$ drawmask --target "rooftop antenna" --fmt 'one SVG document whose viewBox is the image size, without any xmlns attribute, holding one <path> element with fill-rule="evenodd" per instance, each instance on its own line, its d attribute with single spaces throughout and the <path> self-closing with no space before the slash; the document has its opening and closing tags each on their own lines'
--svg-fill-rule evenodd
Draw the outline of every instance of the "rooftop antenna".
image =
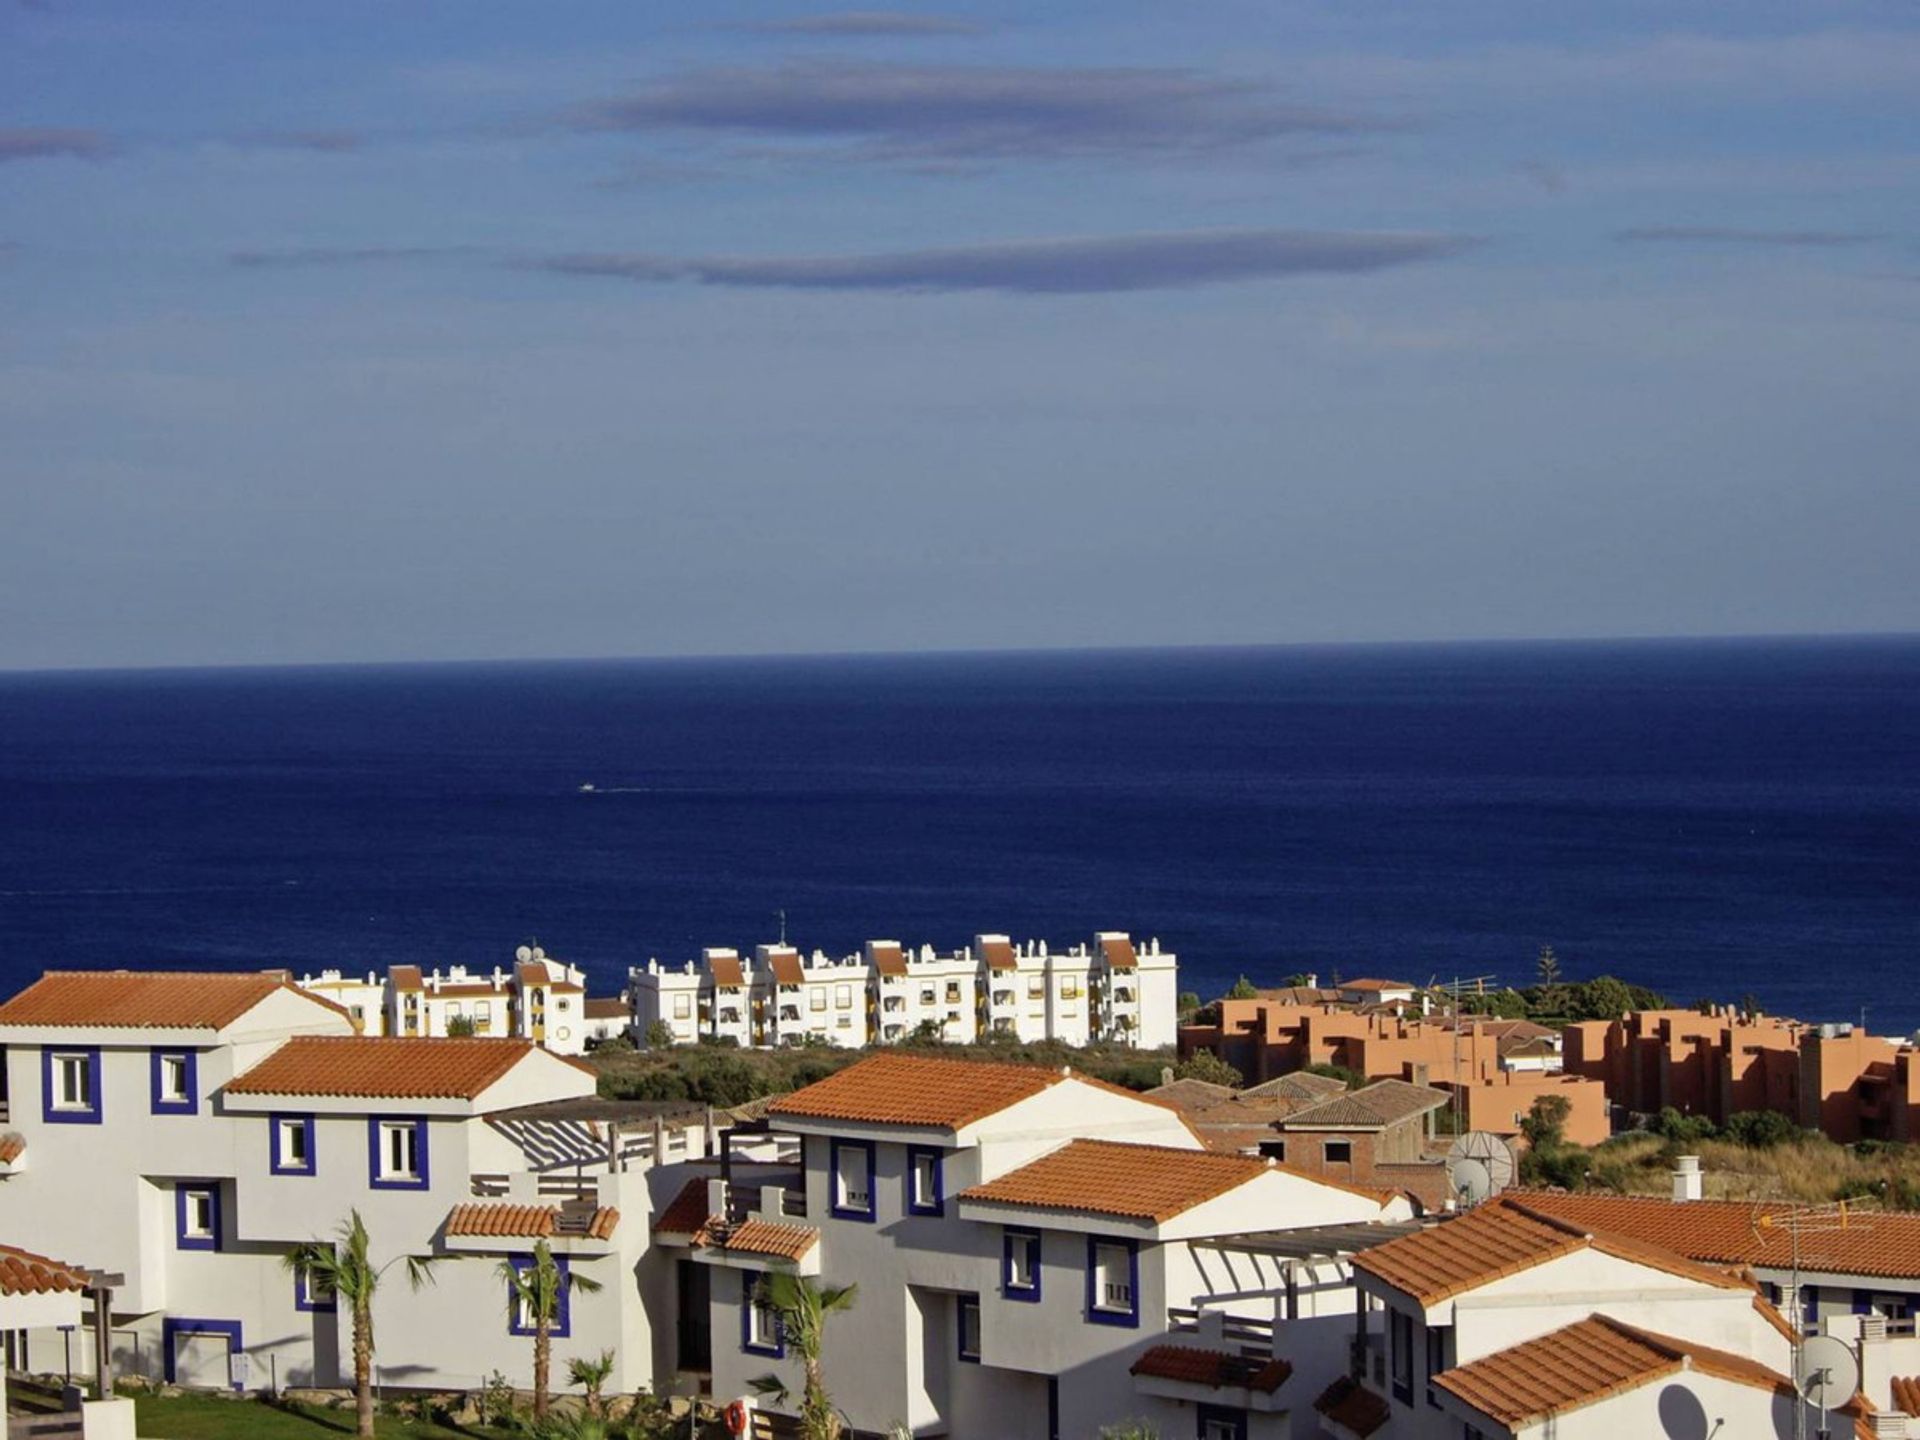
<svg viewBox="0 0 1920 1440">
<path fill-rule="evenodd" d="M 1831 1440 L 1825 1417 L 1830 1409 L 1846 1404 L 1858 1387 L 1858 1369 L 1847 1346 L 1833 1337 L 1804 1335 L 1804 1307 L 1801 1297 L 1801 1235 L 1867 1228 L 1870 1223 L 1848 1201 L 1817 1205 L 1797 1205 L 1755 1217 L 1755 1239 L 1762 1229 L 1785 1229 L 1791 1240 L 1791 1323 L 1793 1332 L 1792 1367 L 1797 1392 L 1805 1403 L 1795 1406 L 1794 1440 L 1806 1440 L 1807 1409 L 1810 1404 L 1821 1411 L 1819 1440 Z M 1836 1346 L 1845 1356 L 1847 1371 L 1840 1370 L 1832 1352 Z"/>
<path fill-rule="evenodd" d="M 783 947 L 787 942 L 787 912 L 782 908 L 776 912 L 779 923 L 779 942 Z"/>
</svg>

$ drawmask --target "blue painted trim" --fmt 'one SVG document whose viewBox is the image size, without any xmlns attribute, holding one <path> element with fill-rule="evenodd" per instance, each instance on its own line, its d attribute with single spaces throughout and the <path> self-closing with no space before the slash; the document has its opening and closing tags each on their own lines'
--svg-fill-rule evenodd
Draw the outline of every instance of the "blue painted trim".
<svg viewBox="0 0 1920 1440">
<path fill-rule="evenodd" d="M 378 1190 L 426 1190 L 430 1188 L 428 1137 L 428 1120 L 420 1117 L 371 1116 L 368 1121 L 369 1145 L 369 1187 Z M 385 1179 L 381 1177 L 383 1125 L 412 1124 L 416 1133 L 415 1149 L 417 1176 L 412 1179 Z"/>
<path fill-rule="evenodd" d="M 101 1052 L 99 1047 L 74 1046 L 70 1047 L 41 1047 L 43 1119 L 47 1124 L 101 1124 L 103 1111 Z M 82 1056 L 87 1060 L 90 1109 L 57 1108 L 54 1101 L 54 1061 L 56 1056 Z"/>
<path fill-rule="evenodd" d="M 956 1355 L 961 1362 L 978 1364 L 982 1360 L 979 1349 L 969 1352 L 966 1347 L 965 1313 L 971 1309 L 975 1318 L 976 1346 L 982 1342 L 983 1313 L 979 1294 L 963 1294 L 956 1297 Z"/>
<path fill-rule="evenodd" d="M 752 1339 L 752 1320 L 755 1307 L 754 1296 L 761 1278 L 761 1272 L 742 1270 L 740 1274 L 741 1292 L 741 1311 L 740 1316 L 741 1350 L 745 1353 L 784 1359 L 786 1351 L 784 1340 L 784 1328 L 776 1313 L 774 1317 L 775 1340 L 772 1345 L 756 1344 Z"/>
<path fill-rule="evenodd" d="M 150 1095 L 151 1113 L 155 1115 L 196 1115 L 199 1109 L 198 1096 L 197 1051 L 175 1047 L 151 1049 L 150 1054 Z M 181 1058 L 184 1062 L 185 1100 L 178 1100 L 164 1098 L 162 1080 L 165 1058 Z"/>
<path fill-rule="evenodd" d="M 279 1176 L 313 1177 L 317 1174 L 316 1123 L 314 1114 L 277 1113 L 268 1115 L 270 1149 L 270 1173 Z M 282 1150 L 282 1126 L 287 1122 L 297 1122 L 304 1131 L 306 1158 L 304 1163 L 287 1161 Z"/>
<path fill-rule="evenodd" d="M 906 1160 L 905 1207 L 908 1213 L 920 1216 L 943 1216 L 945 1212 L 944 1180 L 943 1175 L 944 1152 L 938 1147 L 909 1144 L 906 1148 Z M 917 1162 L 923 1158 L 931 1158 L 933 1197 L 930 1203 L 917 1202 L 914 1195 L 914 1183 Z"/>
<path fill-rule="evenodd" d="M 337 1313 L 337 1294 L 330 1292 L 325 1300 L 315 1301 L 310 1286 L 310 1277 L 305 1266 L 299 1266 L 294 1269 L 295 1293 L 295 1310 L 302 1313 L 330 1314 Z"/>
<path fill-rule="evenodd" d="M 182 1334 L 224 1334 L 229 1341 L 229 1356 L 244 1350 L 242 1325 L 240 1321 L 165 1317 L 162 1323 L 162 1336 L 164 1376 L 167 1383 L 177 1383 L 176 1365 L 177 1337 Z M 231 1387 L 237 1392 L 242 1388 L 236 1384 Z"/>
<path fill-rule="evenodd" d="M 554 1262 L 560 1278 L 556 1310 L 549 1332 L 550 1337 L 557 1339 L 569 1338 L 571 1333 L 571 1304 L 572 1282 L 569 1257 L 553 1256 Z M 533 1324 L 521 1325 L 518 1321 L 518 1305 L 510 1289 L 509 1296 L 509 1333 L 514 1336 L 531 1337 L 536 1333 Z M 524 1272 L 534 1264 L 534 1257 L 530 1254 L 511 1256 L 511 1263 L 516 1272 Z"/>
<path fill-rule="evenodd" d="M 1086 1300 L 1086 1318 L 1089 1323 L 1138 1329 L 1140 1304 L 1139 1269 L 1139 1244 L 1137 1240 L 1089 1235 L 1087 1239 L 1087 1256 L 1085 1294 Z M 1098 1278 L 1096 1256 L 1099 1245 L 1123 1245 L 1128 1252 L 1130 1309 L 1125 1311 L 1096 1306 Z"/>
<path fill-rule="evenodd" d="M 1024 1303 L 1038 1303 L 1042 1297 L 1042 1261 L 1043 1246 L 1040 1231 L 1015 1227 L 1003 1227 L 1003 1249 L 1001 1279 L 1003 1298 Z M 1031 1286 L 1015 1285 L 1013 1261 L 1015 1243 L 1032 1242 Z"/>
<path fill-rule="evenodd" d="M 175 1186 L 176 1230 L 177 1249 L 195 1251 L 216 1251 L 220 1250 L 223 1219 L 220 1186 L 217 1182 L 177 1182 Z M 188 1234 L 188 1197 L 201 1194 L 210 1197 L 211 1234 L 207 1236 L 195 1236 Z"/>
<path fill-rule="evenodd" d="M 872 1223 L 876 1216 L 878 1194 L 876 1156 L 876 1146 L 874 1141 L 831 1138 L 830 1144 L 829 1191 L 829 1213 L 836 1218 Z M 866 1157 L 868 1205 L 863 1209 L 844 1206 L 839 1201 L 840 1187 L 841 1153 L 847 1150 L 861 1150 Z"/>
</svg>

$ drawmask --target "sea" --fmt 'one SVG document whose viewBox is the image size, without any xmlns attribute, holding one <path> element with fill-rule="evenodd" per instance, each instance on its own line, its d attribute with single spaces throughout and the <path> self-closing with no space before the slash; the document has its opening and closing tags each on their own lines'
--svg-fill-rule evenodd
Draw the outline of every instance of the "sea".
<svg viewBox="0 0 1920 1440">
<path fill-rule="evenodd" d="M 985 931 L 1070 945 L 1106 928 L 1156 938 L 1179 953 L 1183 988 L 1213 996 L 1243 974 L 1267 984 L 1292 974 L 1529 984 L 1544 944 L 1572 980 L 1613 973 L 1682 1002 L 1753 999 L 1770 1011 L 1904 1035 L 1920 1030 L 1920 637 L 1430 645 L 0 674 L 0 991 L 10 993 L 49 968 L 381 969 L 392 963 L 493 967 L 529 941 L 588 970 L 596 992 L 617 990 L 628 967 L 778 939 L 839 954 L 877 937 L 950 949 Z"/>
</svg>

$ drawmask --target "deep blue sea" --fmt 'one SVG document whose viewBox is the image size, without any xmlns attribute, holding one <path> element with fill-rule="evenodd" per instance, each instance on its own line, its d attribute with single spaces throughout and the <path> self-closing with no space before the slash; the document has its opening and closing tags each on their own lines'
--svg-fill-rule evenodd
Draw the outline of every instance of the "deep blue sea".
<svg viewBox="0 0 1920 1440">
<path fill-rule="evenodd" d="M 985 930 L 1066 943 L 1107 927 L 1160 937 L 1181 954 L 1187 988 L 1215 994 L 1239 973 L 1531 978 L 1538 946 L 1551 942 L 1572 978 L 1611 972 L 1687 1000 L 1755 994 L 1772 1010 L 1905 1032 L 1920 1027 L 1920 639 L 1402 646 L 975 656 L 571 663 L 0 675 L 0 990 L 55 967 L 492 965 L 531 937 L 614 989 L 629 964 L 775 938 L 843 953 L 871 936 L 952 947 Z"/>
</svg>

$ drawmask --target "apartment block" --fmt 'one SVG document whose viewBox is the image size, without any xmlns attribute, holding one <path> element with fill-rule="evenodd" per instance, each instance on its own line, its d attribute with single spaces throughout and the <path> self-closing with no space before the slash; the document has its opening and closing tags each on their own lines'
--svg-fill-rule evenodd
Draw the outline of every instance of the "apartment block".
<svg viewBox="0 0 1920 1440">
<path fill-rule="evenodd" d="M 393 964 L 382 977 L 372 971 L 363 976 L 332 969 L 301 976 L 295 983 L 302 989 L 342 1006 L 365 1035 L 436 1037 L 469 1027 L 476 1037 L 522 1037 L 560 1054 L 582 1054 L 590 1038 L 610 1030 L 603 1012 L 597 1023 L 589 1018 L 585 975 L 581 970 L 550 957 L 539 946 L 521 946 L 511 968 L 480 971 L 463 966 L 429 970 L 413 964 Z"/>
<path fill-rule="evenodd" d="M 1174 1043 L 1177 1005 L 1177 958 L 1154 941 L 1137 948 L 1125 932 L 1099 932 L 1091 943 L 1053 951 L 1043 942 L 1016 943 L 1004 935 L 981 935 L 960 951 L 912 950 L 893 940 L 869 940 L 859 952 L 838 957 L 781 944 L 757 945 L 749 961 L 732 948 L 709 948 L 698 961 L 672 967 L 655 961 L 628 972 L 634 1034 L 642 1038 L 659 1023 L 681 1044 L 721 1038 L 755 1048 L 823 1042 L 848 1047 L 896 1043 L 920 1034 L 962 1044 L 999 1034 L 1027 1042 L 1050 1039 L 1076 1045 L 1102 1041 L 1152 1048 Z"/>
</svg>

